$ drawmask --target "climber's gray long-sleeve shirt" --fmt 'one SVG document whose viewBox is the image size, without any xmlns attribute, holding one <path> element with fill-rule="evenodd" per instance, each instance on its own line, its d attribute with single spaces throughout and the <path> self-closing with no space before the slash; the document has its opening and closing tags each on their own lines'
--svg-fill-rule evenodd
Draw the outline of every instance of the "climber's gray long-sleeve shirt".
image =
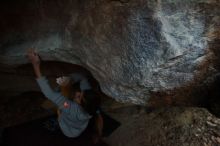
<svg viewBox="0 0 220 146">
<path fill-rule="evenodd" d="M 58 121 L 61 129 L 64 134 L 68 137 L 76 137 L 78 136 L 84 131 L 88 124 L 89 120 L 91 116 L 83 110 L 81 106 L 76 103 L 77 102 L 72 101 L 65 97 L 59 92 L 52 90 L 49 84 L 47 79 L 45 77 L 41 77 L 36 79 L 39 86 L 40 86 L 41 90 L 46 97 L 58 106 L 61 111 L 61 115 L 59 117 Z M 83 76 L 79 74 L 71 74 L 70 77 L 76 82 L 80 82 L 80 86 L 81 90 L 87 90 L 91 89 L 91 87 L 87 79 Z"/>
</svg>

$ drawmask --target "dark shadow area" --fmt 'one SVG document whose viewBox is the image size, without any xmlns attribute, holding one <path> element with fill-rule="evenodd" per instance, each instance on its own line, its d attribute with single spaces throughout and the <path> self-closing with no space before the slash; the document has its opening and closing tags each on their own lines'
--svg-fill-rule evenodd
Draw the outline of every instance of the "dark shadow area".
<svg viewBox="0 0 220 146">
<path fill-rule="evenodd" d="M 33 120 L 44 117 L 50 115 L 49 111 L 44 110 L 41 105 L 45 100 L 45 99 L 44 95 L 40 92 L 32 91 L 33 92 L 29 92 L 23 93 L 17 96 L 11 97 L 6 97 L 6 99 L 1 98 L 0 107 L 1 107 L 0 112 L 1 116 L 0 117 L 0 128 L 4 128 L 16 125 L 21 124 L 25 122 Z"/>
<path fill-rule="evenodd" d="M 220 75 L 218 75 L 215 79 L 215 80 L 211 86 L 209 88 L 208 101 L 206 107 L 210 112 L 219 118 L 220 118 Z"/>
</svg>

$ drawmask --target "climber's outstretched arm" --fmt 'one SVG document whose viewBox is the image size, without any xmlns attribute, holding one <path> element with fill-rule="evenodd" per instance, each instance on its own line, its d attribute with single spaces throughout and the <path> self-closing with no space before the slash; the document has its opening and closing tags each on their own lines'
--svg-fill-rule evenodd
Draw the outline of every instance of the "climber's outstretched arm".
<svg viewBox="0 0 220 146">
<path fill-rule="evenodd" d="M 34 49 L 29 49 L 27 53 L 27 56 L 31 63 L 32 63 L 37 79 L 36 79 L 39 86 L 40 86 L 41 90 L 45 96 L 46 97 L 54 103 L 61 109 L 70 109 L 71 105 L 73 105 L 73 103 L 71 102 L 60 93 L 53 90 L 50 86 L 46 77 L 42 76 L 40 66 L 40 58 L 39 56 Z"/>
</svg>

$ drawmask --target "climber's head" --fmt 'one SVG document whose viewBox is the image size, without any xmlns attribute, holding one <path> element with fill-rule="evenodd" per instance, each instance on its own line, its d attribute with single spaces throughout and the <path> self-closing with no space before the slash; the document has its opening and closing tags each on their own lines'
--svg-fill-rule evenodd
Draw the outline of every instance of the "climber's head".
<svg viewBox="0 0 220 146">
<path fill-rule="evenodd" d="M 79 104 L 81 104 L 83 99 L 83 92 L 81 91 L 79 83 L 74 83 L 71 87 L 71 91 L 70 95 L 71 99 L 78 103 Z"/>
<path fill-rule="evenodd" d="M 97 93 L 92 90 L 88 90 L 82 91 L 80 88 L 80 84 L 78 83 L 76 83 L 72 85 L 71 94 L 71 98 L 77 103 L 81 105 L 84 109 L 86 111 L 91 115 L 93 115 L 96 113 L 98 106 L 99 108 L 100 100 L 98 96 Z"/>
</svg>

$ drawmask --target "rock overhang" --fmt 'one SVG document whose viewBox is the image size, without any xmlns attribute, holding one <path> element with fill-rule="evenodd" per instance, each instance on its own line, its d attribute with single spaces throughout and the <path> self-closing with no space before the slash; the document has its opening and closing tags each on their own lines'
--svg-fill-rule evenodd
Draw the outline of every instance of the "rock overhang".
<svg viewBox="0 0 220 146">
<path fill-rule="evenodd" d="M 9 15 L 9 10 L 5 10 L 2 14 L 6 24 L 13 22 L 19 22 L 19 24 L 8 25 L 1 24 L 5 31 L 2 35 L 1 46 L 1 62 L 7 64 L 22 64 L 27 63 L 25 56 L 25 52 L 27 48 L 32 47 L 38 48 L 38 51 L 44 60 L 51 60 L 62 61 L 81 65 L 89 70 L 99 82 L 103 92 L 119 101 L 126 102 L 132 102 L 138 104 L 145 104 L 150 96 L 150 92 L 165 91 L 190 84 L 201 71 L 200 67 L 204 62 L 208 62 L 207 68 L 211 68 L 212 64 L 209 60 L 214 55 L 209 45 L 217 36 L 209 36 L 220 27 L 216 24 L 219 19 L 219 5 L 217 1 L 204 0 L 198 1 L 191 0 L 187 1 L 172 1 L 168 0 L 162 1 L 151 1 L 131 0 L 127 2 L 111 1 L 102 1 L 98 0 L 92 1 L 68 1 L 64 2 L 57 0 L 52 3 L 48 2 L 43 2 L 34 4 L 30 2 L 23 5 L 25 8 L 23 12 L 20 6 L 13 8 L 20 13 L 13 12 Z M 16 16 L 18 21 L 12 21 Z M 31 15 L 25 14 L 32 11 Z M 10 4 L 6 6 L 10 8 Z"/>
</svg>

